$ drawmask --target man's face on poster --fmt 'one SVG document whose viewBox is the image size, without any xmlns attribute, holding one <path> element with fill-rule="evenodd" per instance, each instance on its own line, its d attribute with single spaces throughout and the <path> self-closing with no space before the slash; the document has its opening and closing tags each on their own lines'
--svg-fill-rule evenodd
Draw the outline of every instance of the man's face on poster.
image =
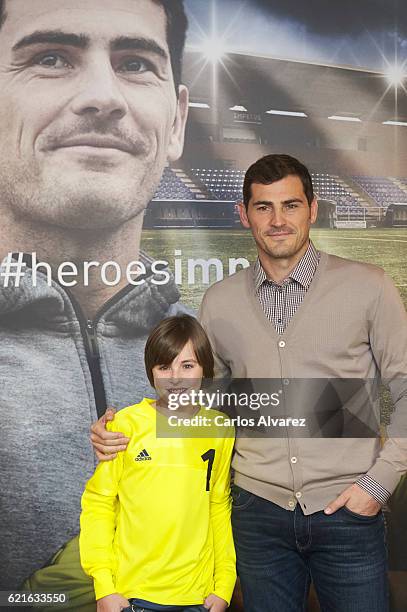
<svg viewBox="0 0 407 612">
<path fill-rule="evenodd" d="M 166 34 L 166 15 L 162 5 L 150 0 L 8 0 L 5 21 L 0 31 L 0 200 L 3 206 L 9 206 L 16 220 L 22 216 L 61 227 L 89 229 L 118 227 L 141 212 L 153 195 L 167 161 L 177 160 L 182 152 L 187 105 L 187 90 L 181 86 L 177 98 Z"/>
</svg>

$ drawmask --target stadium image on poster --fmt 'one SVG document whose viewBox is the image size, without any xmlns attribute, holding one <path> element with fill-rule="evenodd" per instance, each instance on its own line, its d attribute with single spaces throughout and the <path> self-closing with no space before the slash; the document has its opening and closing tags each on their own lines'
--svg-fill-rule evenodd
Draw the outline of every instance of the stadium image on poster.
<svg viewBox="0 0 407 612">
<path fill-rule="evenodd" d="M 89 438 L 90 427 L 110 405 L 118 410 L 152 394 L 144 372 L 143 351 L 148 331 L 166 315 L 196 311 L 208 286 L 256 261 L 256 248 L 250 233 L 240 225 L 238 210 L 245 171 L 256 159 L 271 153 L 286 153 L 299 159 L 310 169 L 319 204 L 319 217 L 310 234 L 317 250 L 381 266 L 394 281 L 407 307 L 407 148 L 406 7 L 399 6 L 397 14 L 383 4 L 317 1 L 310 15 L 299 0 L 268 2 L 261 0 L 190 0 L 171 2 L 158 0 L 0 0 L 0 154 L 1 158 L 0 397 L 3 418 L 0 481 L 2 496 L 0 590 L 69 592 L 69 603 L 54 609 L 96 611 L 92 582 L 80 569 L 77 541 L 81 494 L 97 463 Z M 392 612 L 405 610 L 407 559 L 407 484 L 402 480 L 386 509 Z M 383 433 L 392 407 L 384 400 Z M 238 594 L 231 610 L 242 610 Z M 311 593 L 310 610 L 319 610 Z"/>
</svg>

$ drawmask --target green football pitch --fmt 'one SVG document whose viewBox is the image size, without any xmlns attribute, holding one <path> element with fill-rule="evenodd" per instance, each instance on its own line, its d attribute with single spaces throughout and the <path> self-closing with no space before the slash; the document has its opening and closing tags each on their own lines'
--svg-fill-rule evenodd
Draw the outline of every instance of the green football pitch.
<svg viewBox="0 0 407 612">
<path fill-rule="evenodd" d="M 206 260 L 213 258 L 221 261 L 225 277 L 229 272 L 229 258 L 245 258 L 251 262 L 256 258 L 256 251 L 253 239 L 249 231 L 241 230 L 172 229 L 168 230 L 142 230 L 142 247 L 154 260 L 166 260 L 173 271 L 177 269 L 177 278 L 183 302 L 194 308 L 198 308 L 203 294 L 209 284 L 216 280 L 216 265 L 211 265 L 209 278 L 205 283 L 200 266 L 196 267 L 195 278 L 188 278 L 188 260 L 201 259 Z M 393 279 L 398 288 L 407 309 L 407 228 L 376 229 L 360 229 L 333 230 L 325 229 L 316 229 L 312 231 L 312 238 L 317 248 L 339 256 L 375 264 L 384 268 Z M 221 265 L 218 261 L 218 273 Z"/>
</svg>

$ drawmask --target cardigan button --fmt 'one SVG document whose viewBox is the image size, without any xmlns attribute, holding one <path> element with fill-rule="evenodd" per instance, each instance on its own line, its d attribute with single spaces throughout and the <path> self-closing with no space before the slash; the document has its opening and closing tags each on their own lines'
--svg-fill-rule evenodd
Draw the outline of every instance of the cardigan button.
<svg viewBox="0 0 407 612">
<path fill-rule="evenodd" d="M 286 344 L 285 341 L 281 340 L 280 342 L 279 340 L 279 346 L 280 348 L 284 348 Z"/>
</svg>

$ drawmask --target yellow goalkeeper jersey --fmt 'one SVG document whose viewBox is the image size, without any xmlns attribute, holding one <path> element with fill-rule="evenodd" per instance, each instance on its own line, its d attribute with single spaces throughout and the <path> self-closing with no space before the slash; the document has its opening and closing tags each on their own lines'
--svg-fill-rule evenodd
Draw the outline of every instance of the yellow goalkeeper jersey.
<svg viewBox="0 0 407 612">
<path fill-rule="evenodd" d="M 230 464 L 234 441 L 234 429 L 221 424 L 225 421 L 219 412 L 201 408 L 197 416 L 207 419 L 204 426 L 199 429 L 205 437 L 185 437 L 180 430 L 174 437 L 156 437 L 157 418 L 168 420 L 154 409 L 154 400 L 145 398 L 141 403 L 120 410 L 108 429 L 122 432 L 131 439 L 125 452 L 120 452 L 114 460 L 100 463 L 86 486 L 82 499 L 80 546 L 81 563 L 85 572 L 93 577 L 96 599 L 115 593 L 164 605 L 200 605 L 211 592 L 230 603 L 236 578 L 235 557 L 230 518 L 231 511 L 230 488 Z M 189 435 L 184 427 L 183 433 Z"/>
</svg>

